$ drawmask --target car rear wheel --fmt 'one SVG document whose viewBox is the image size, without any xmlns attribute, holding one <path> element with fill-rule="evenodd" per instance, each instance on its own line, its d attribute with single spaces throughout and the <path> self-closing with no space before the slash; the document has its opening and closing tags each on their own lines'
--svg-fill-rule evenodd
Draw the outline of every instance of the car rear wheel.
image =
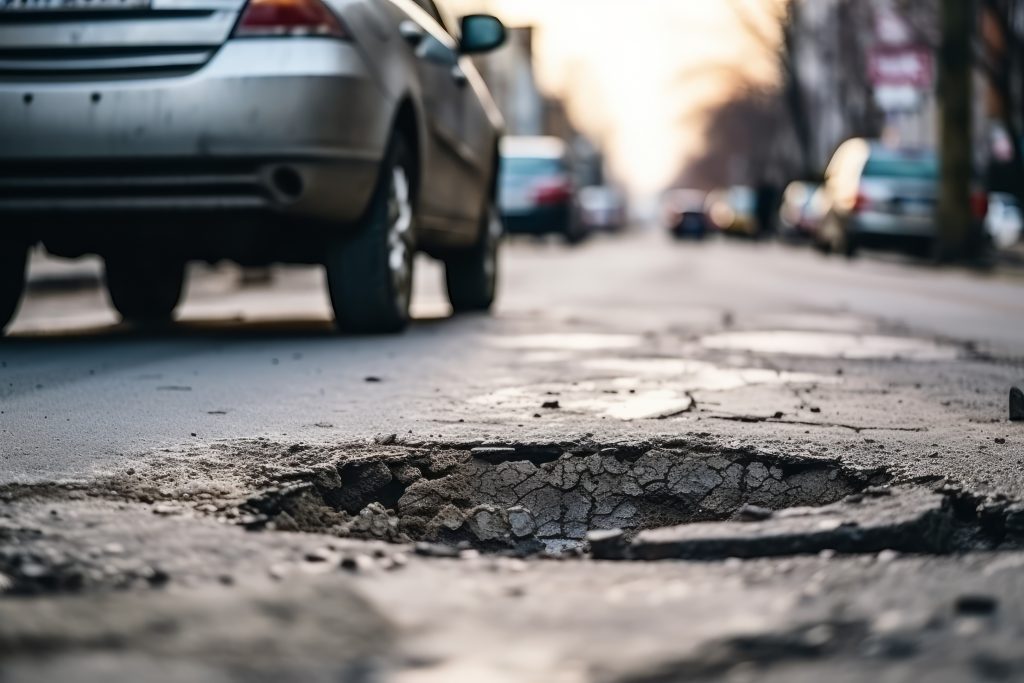
<svg viewBox="0 0 1024 683">
<path fill-rule="evenodd" d="M 13 318 L 16 312 L 24 290 L 27 261 L 27 247 L 22 243 L 0 243 L 0 333 L 4 330 Z"/>
<path fill-rule="evenodd" d="M 496 297 L 498 273 L 498 261 L 501 239 L 504 231 L 501 216 L 493 201 L 489 201 L 481 221 L 480 237 L 472 249 L 454 255 L 445 260 L 446 280 L 448 295 L 455 313 L 474 312 L 482 312 L 490 310 Z"/>
<path fill-rule="evenodd" d="M 824 221 L 818 237 L 818 246 L 823 253 L 844 255 L 848 258 L 854 258 L 857 252 L 857 245 L 837 215 L 829 215 Z"/>
<path fill-rule="evenodd" d="M 106 283 L 111 303 L 126 322 L 144 325 L 156 325 L 170 322 L 182 295 L 185 275 L 185 262 L 177 258 L 153 258 L 125 253 L 106 256 L 105 261 Z"/>
<path fill-rule="evenodd" d="M 409 147 L 401 135 L 396 135 L 391 142 L 380 172 L 379 180 L 364 223 L 354 235 L 340 235 L 329 246 L 325 262 L 329 293 L 338 329 L 345 332 L 367 334 L 400 332 L 409 324 L 415 250 L 413 165 Z"/>
<path fill-rule="evenodd" d="M 563 235 L 566 244 L 574 246 L 580 244 L 587 239 L 589 235 L 585 229 L 574 221 L 570 221 L 568 225 L 565 228 Z"/>
</svg>

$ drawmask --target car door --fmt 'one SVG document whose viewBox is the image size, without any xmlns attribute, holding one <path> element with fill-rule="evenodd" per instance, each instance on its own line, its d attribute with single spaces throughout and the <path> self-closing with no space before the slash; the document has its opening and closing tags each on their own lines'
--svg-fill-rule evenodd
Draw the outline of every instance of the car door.
<svg viewBox="0 0 1024 683">
<path fill-rule="evenodd" d="M 460 55 L 456 77 L 462 88 L 462 98 L 463 114 L 461 131 L 464 191 L 458 194 L 460 212 L 474 221 L 474 228 L 491 190 L 496 169 L 497 133 L 504 126 L 501 114 L 471 56 Z M 440 9 L 441 22 L 459 44 L 461 27 L 444 5 Z M 431 3 L 435 0 L 424 0 Z"/>
<path fill-rule="evenodd" d="M 422 11 L 415 14 L 415 25 L 405 23 L 400 28 L 405 38 L 413 45 L 416 58 L 416 67 L 421 85 L 429 138 L 426 163 L 422 180 L 422 209 L 427 214 L 424 218 L 430 227 L 455 230 L 469 218 L 467 203 L 463 195 L 473 165 L 472 152 L 465 140 L 466 98 L 473 93 L 460 62 L 457 41 L 442 24 L 442 18 L 431 0 L 414 0 Z"/>
<path fill-rule="evenodd" d="M 464 110 L 462 134 L 465 147 L 464 171 L 468 174 L 465 179 L 467 191 L 461 194 L 462 203 L 460 210 L 473 219 L 477 218 L 489 198 L 497 168 L 497 151 L 498 131 L 504 128 L 501 115 L 476 67 L 468 57 L 462 57 L 462 68 L 468 81 L 464 94 Z"/>
</svg>

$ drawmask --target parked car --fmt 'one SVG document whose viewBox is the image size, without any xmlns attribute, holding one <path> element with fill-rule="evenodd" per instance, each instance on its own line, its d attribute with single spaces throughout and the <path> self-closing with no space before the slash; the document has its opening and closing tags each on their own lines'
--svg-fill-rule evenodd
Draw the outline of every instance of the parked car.
<svg viewBox="0 0 1024 683">
<path fill-rule="evenodd" d="M 821 250 L 854 256 L 860 247 L 909 248 L 925 253 L 929 252 L 937 234 L 936 215 L 938 196 L 938 180 L 939 162 L 936 154 L 930 150 L 894 148 L 880 142 L 863 139 L 853 139 L 842 144 L 836 152 L 826 172 L 825 186 L 827 210 L 816 239 Z M 972 200 L 976 220 L 984 220 L 988 200 L 984 193 L 976 192 Z"/>
<path fill-rule="evenodd" d="M 66 257 L 102 255 L 111 301 L 127 322 L 167 322 L 180 299 L 186 261 L 231 259 L 247 267 L 279 262 L 323 264 L 338 328 L 367 333 L 399 331 L 408 323 L 414 251 L 419 250 L 445 260 L 449 296 L 456 311 L 487 310 L 495 296 L 496 253 L 501 232 L 495 194 L 502 120 L 469 57 L 501 46 L 506 31 L 496 18 L 476 14 L 456 25 L 429 0 L 191 0 L 186 4 L 140 0 L 91 0 L 87 2 L 10 2 L 0 5 L 0 221 L 0 327 L 11 319 L 21 293 L 27 247 L 41 242 L 50 253 Z"/>
<path fill-rule="evenodd" d="M 706 236 L 710 228 L 710 222 L 705 210 L 707 195 L 704 191 L 690 189 L 671 189 L 663 196 L 664 224 L 666 228 L 674 238 L 679 239 L 691 238 L 702 239 Z"/>
<path fill-rule="evenodd" d="M 1017 200 L 1012 194 L 995 192 L 989 195 L 989 204 L 985 222 L 987 234 L 996 248 L 1005 249 L 1019 242 L 1024 232 L 1024 218 Z"/>
<path fill-rule="evenodd" d="M 580 221 L 584 230 L 588 232 L 616 232 L 622 230 L 628 222 L 626 203 L 623 194 L 616 188 L 605 185 L 584 187 L 579 193 Z"/>
<path fill-rule="evenodd" d="M 573 177 L 570 151 L 565 141 L 552 137 L 509 137 L 503 140 L 501 151 L 502 156 L 499 194 L 502 216 L 507 232 L 533 235 L 558 234 L 572 244 L 586 236 L 577 214 L 577 191 Z"/>
<path fill-rule="evenodd" d="M 824 217 L 825 203 L 825 192 L 820 184 L 797 181 L 789 184 L 783 194 L 782 204 L 779 211 L 779 223 L 783 237 L 799 239 L 812 238 L 817 232 Z"/>
<path fill-rule="evenodd" d="M 745 186 L 734 186 L 724 190 L 720 190 L 710 193 L 707 202 L 706 211 L 714 226 L 724 233 L 752 237 L 758 236 L 760 230 L 757 220 L 757 193 L 753 188 Z"/>
</svg>

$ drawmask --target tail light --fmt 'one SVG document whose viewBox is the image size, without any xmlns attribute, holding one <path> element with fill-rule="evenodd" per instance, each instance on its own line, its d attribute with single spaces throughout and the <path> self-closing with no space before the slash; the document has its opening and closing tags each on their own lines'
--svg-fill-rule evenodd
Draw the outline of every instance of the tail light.
<svg viewBox="0 0 1024 683">
<path fill-rule="evenodd" d="M 557 180 L 537 185 L 534 189 L 533 194 L 535 202 L 539 205 L 556 205 L 569 203 L 572 197 L 572 184 L 567 180 Z"/>
<path fill-rule="evenodd" d="M 858 191 L 854 203 L 852 210 L 855 213 L 859 213 L 867 211 L 871 209 L 873 202 L 871 198 L 862 191 Z"/>
<path fill-rule="evenodd" d="M 972 216 L 977 220 L 984 220 L 988 214 L 989 208 L 989 198 L 987 193 L 982 191 L 976 191 L 971 193 L 971 204 Z"/>
<path fill-rule="evenodd" d="M 235 37 L 321 36 L 348 39 L 350 35 L 341 21 L 328 7 L 319 0 L 249 0 L 234 32 Z"/>
</svg>

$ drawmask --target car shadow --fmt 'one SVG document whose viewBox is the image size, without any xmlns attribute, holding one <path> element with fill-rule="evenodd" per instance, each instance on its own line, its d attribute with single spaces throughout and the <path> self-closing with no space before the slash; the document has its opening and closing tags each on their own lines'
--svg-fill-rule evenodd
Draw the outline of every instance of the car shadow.
<svg viewBox="0 0 1024 683">
<path fill-rule="evenodd" d="M 121 323 L 78 328 L 16 332 L 0 338 L 0 346 L 12 347 L 73 342 L 88 343 L 99 343 L 115 341 L 245 341 L 252 340 L 265 341 L 350 339 L 348 340 L 398 338 L 402 335 L 357 335 L 338 332 L 330 319 L 282 318 L 271 320 L 215 319 L 211 320 L 185 320 L 155 327 Z M 454 316 L 426 316 L 415 318 L 406 334 L 453 322 Z"/>
</svg>

